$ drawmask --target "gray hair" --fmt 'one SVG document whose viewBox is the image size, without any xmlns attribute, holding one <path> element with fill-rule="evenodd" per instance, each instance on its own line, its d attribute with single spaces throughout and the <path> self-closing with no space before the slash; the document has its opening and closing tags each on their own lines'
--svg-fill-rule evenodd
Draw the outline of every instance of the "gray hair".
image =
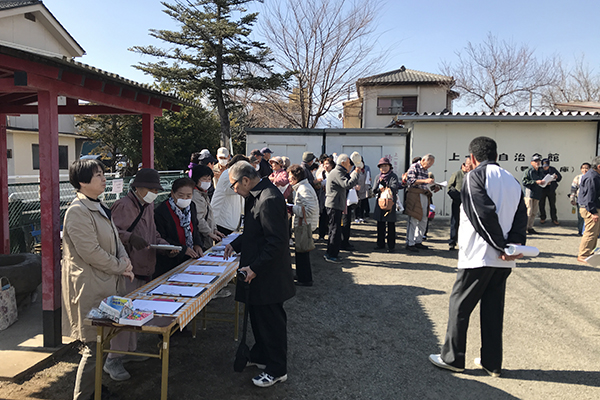
<svg viewBox="0 0 600 400">
<path fill-rule="evenodd" d="M 592 159 L 592 167 L 595 169 L 597 169 L 598 166 L 600 166 L 600 156 L 597 156 Z"/>
<path fill-rule="evenodd" d="M 429 153 L 425 155 L 422 158 L 423 161 L 427 161 L 431 159 L 431 160 L 435 160 L 435 156 Z"/>
<path fill-rule="evenodd" d="M 349 160 L 349 156 L 347 154 L 343 153 L 339 155 L 338 155 L 336 163 L 339 164 L 343 163 L 348 160 Z"/>
<path fill-rule="evenodd" d="M 249 162 L 245 161 L 240 161 L 232 165 L 229 169 L 229 176 L 233 178 L 236 182 L 240 180 L 244 177 L 248 177 L 251 180 L 255 179 L 260 178 L 259 173 L 255 169 Z"/>
</svg>

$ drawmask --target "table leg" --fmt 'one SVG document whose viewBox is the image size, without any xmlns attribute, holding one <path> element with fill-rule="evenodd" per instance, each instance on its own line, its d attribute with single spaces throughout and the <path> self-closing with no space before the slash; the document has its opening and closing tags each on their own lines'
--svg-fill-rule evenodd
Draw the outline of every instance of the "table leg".
<svg viewBox="0 0 600 400">
<path fill-rule="evenodd" d="M 171 331 L 163 333 L 162 363 L 161 391 L 161 400 L 167 400 L 168 386 L 168 378 L 169 356 L 169 350 L 170 342 L 169 344 L 170 337 Z"/>
<path fill-rule="evenodd" d="M 96 362 L 95 375 L 95 391 L 94 400 L 101 400 L 102 390 L 103 354 L 103 349 L 104 345 L 103 340 L 104 336 L 103 332 L 104 328 L 102 326 L 98 326 L 97 329 Z"/>
</svg>

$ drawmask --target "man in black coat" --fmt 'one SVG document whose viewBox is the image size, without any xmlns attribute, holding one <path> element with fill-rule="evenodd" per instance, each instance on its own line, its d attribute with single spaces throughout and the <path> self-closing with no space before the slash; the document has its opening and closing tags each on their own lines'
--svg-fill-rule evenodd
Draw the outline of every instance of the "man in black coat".
<svg viewBox="0 0 600 400">
<path fill-rule="evenodd" d="M 234 191 L 245 198 L 244 233 L 225 248 L 226 259 L 235 251 L 241 254 L 240 269 L 248 275 L 244 283 L 238 281 L 235 300 L 246 303 L 246 289 L 249 289 L 248 307 L 255 343 L 251 350 L 248 366 L 255 365 L 265 371 L 253 379 L 255 386 L 268 387 L 287 380 L 287 319 L 283 303 L 295 295 L 289 243 L 289 234 L 287 210 L 285 200 L 281 192 L 267 179 L 262 179 L 249 162 L 240 161 L 229 168 L 229 180 Z"/>
</svg>

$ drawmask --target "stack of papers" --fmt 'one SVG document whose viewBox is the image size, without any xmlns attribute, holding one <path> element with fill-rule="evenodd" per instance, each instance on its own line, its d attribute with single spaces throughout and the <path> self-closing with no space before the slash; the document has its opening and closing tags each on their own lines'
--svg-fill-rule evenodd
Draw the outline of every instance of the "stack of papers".
<svg viewBox="0 0 600 400">
<path fill-rule="evenodd" d="M 181 297 L 196 297 L 206 289 L 205 287 L 182 286 L 178 285 L 173 285 L 161 284 L 147 293 L 154 295 L 161 295 Z"/>
<path fill-rule="evenodd" d="M 194 274 L 178 273 L 180 274 L 175 274 L 168 278 L 168 282 L 175 282 L 196 283 L 207 284 L 218 278 L 220 276 L 212 275 L 200 275 Z"/>
<path fill-rule="evenodd" d="M 186 303 L 169 300 L 166 301 L 162 300 L 144 300 L 136 299 L 132 301 L 135 309 L 145 311 L 152 311 L 157 314 L 163 314 L 168 315 L 173 314 Z"/>
</svg>

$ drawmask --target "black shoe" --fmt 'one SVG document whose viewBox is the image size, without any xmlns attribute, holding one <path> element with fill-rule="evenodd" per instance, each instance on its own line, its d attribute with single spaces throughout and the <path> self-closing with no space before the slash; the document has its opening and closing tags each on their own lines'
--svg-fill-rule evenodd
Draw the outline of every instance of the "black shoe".
<svg viewBox="0 0 600 400">
<path fill-rule="evenodd" d="M 428 250 L 429 248 L 429 247 L 424 245 L 421 243 L 416 243 L 415 246 L 417 249 Z"/>
<path fill-rule="evenodd" d="M 395 251 L 395 249 L 393 248 L 391 248 L 386 251 L 389 253 L 394 253 Z"/>
<path fill-rule="evenodd" d="M 456 245 L 452 244 L 453 245 L 449 245 L 449 251 L 455 251 L 456 249 Z"/>
<path fill-rule="evenodd" d="M 408 246 L 407 244 L 406 249 L 407 251 L 414 252 L 419 252 L 418 248 L 414 245 L 412 246 Z"/>
<path fill-rule="evenodd" d="M 313 282 L 312 281 L 306 282 L 295 281 L 295 285 L 298 286 L 303 286 L 308 287 L 313 286 Z"/>
<path fill-rule="evenodd" d="M 348 245 L 341 246 L 340 249 L 343 250 L 350 251 L 355 249 L 355 246 L 351 244 L 346 244 Z"/>
<path fill-rule="evenodd" d="M 373 249 L 376 250 L 381 250 L 385 249 L 385 246 L 377 246 Z"/>
<path fill-rule="evenodd" d="M 539 233 L 532 228 L 531 228 L 526 231 L 530 234 L 535 234 Z"/>
</svg>

